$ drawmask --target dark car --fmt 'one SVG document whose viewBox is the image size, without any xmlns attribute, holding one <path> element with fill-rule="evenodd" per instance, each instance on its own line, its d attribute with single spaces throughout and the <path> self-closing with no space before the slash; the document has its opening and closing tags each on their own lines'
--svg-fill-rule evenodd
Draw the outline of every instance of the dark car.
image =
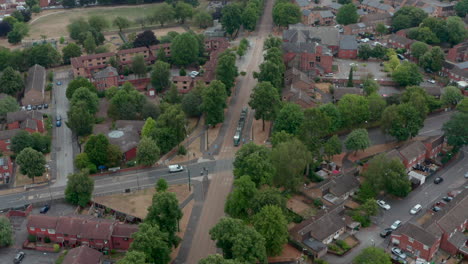
<svg viewBox="0 0 468 264">
<path fill-rule="evenodd" d="M 441 207 L 435 206 L 431 209 L 435 212 L 438 212 L 443 209 L 439 208 Z"/>
<path fill-rule="evenodd" d="M 446 196 L 441 199 L 446 202 L 451 202 L 453 199 L 453 197 L 447 196 Z"/>
<path fill-rule="evenodd" d="M 391 234 L 393 230 L 391 228 L 387 228 L 385 229 L 380 232 L 380 236 L 383 238 L 385 238 Z"/>
<path fill-rule="evenodd" d="M 41 214 L 44 214 L 48 212 L 50 208 L 50 205 L 47 204 L 41 208 L 40 211 Z"/>
<path fill-rule="evenodd" d="M 41 104 L 37 106 L 37 109 L 40 110 L 43 108 L 43 105 Z"/>
<path fill-rule="evenodd" d="M 434 183 L 437 184 L 441 184 L 439 183 L 443 182 L 443 178 L 439 177 L 437 177 L 434 179 Z"/>
<path fill-rule="evenodd" d="M 23 252 L 19 252 L 15 257 L 13 262 L 16 264 L 18 263 L 22 263 L 21 262 L 24 258 L 25 257 L 25 253 Z"/>
<path fill-rule="evenodd" d="M 37 108 L 36 104 L 35 106 L 34 104 L 32 107 L 32 110 L 36 110 Z"/>
<path fill-rule="evenodd" d="M 44 109 L 48 109 L 49 105 L 48 107 L 48 104 L 44 104 Z"/>
</svg>

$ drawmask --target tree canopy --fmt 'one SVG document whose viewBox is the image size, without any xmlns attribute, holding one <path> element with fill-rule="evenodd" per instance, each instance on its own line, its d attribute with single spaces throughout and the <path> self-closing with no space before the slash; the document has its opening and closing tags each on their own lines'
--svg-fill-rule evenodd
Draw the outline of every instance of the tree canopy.
<svg viewBox="0 0 468 264">
<path fill-rule="evenodd" d="M 279 95 L 276 88 L 268 82 L 260 82 L 254 89 L 250 97 L 249 106 L 255 110 L 255 119 L 262 119 L 262 126 L 263 132 L 265 129 L 265 120 L 271 121 L 274 120 L 279 109 L 280 103 Z"/>
<path fill-rule="evenodd" d="M 80 172 L 68 175 L 68 179 L 67 184 L 65 191 L 65 199 L 70 203 L 74 205 L 78 205 L 84 208 L 88 204 L 91 199 L 94 188 L 94 180 L 88 175 L 88 171 L 85 170 Z"/>
<path fill-rule="evenodd" d="M 350 3 L 342 6 L 338 11 L 336 18 L 337 23 L 345 25 L 352 24 L 357 22 L 359 18 L 359 15 L 357 14 L 357 10 L 356 6 L 352 3 Z"/>
<path fill-rule="evenodd" d="M 368 120 L 370 115 L 369 110 L 369 105 L 367 100 L 365 97 L 353 94 L 345 94 L 338 103 L 338 109 L 340 113 L 342 125 L 344 127 L 352 127 L 363 123 Z"/>
<path fill-rule="evenodd" d="M 423 81 L 422 74 L 420 73 L 418 68 L 416 64 L 409 62 L 405 61 L 398 66 L 396 68 L 392 74 L 392 79 L 396 82 L 401 86 L 418 85 Z"/>
<path fill-rule="evenodd" d="M 256 195 L 257 191 L 255 184 L 248 175 L 244 175 L 234 181 L 234 187 L 233 191 L 229 194 L 225 204 L 225 212 L 230 216 L 235 218 L 246 219 L 250 216 L 250 204 L 252 200 Z"/>
<path fill-rule="evenodd" d="M 236 3 L 233 3 L 226 5 L 222 10 L 221 24 L 226 32 L 227 33 L 232 37 L 239 29 L 242 24 L 242 9 L 240 5 Z"/>
<path fill-rule="evenodd" d="M 16 96 L 17 93 L 22 91 L 24 88 L 24 82 L 19 72 L 15 71 L 12 67 L 6 67 L 8 68 L 4 69 L 2 74 L 0 77 L 0 93 L 4 93 L 12 96 Z"/>
<path fill-rule="evenodd" d="M 26 175 L 34 181 L 34 177 L 42 176 L 45 171 L 45 165 L 46 163 L 44 155 L 30 147 L 27 147 L 18 154 L 16 158 L 16 162 L 20 167 L 20 172 L 24 175 Z"/>
<path fill-rule="evenodd" d="M 138 145 L 137 150 L 137 163 L 142 165 L 149 166 L 153 165 L 159 158 L 160 150 L 155 141 L 152 139 L 148 137 L 142 137 Z"/>
<path fill-rule="evenodd" d="M 233 164 L 234 166 L 234 174 L 236 178 L 240 178 L 240 177 L 245 175 L 249 175 L 257 187 L 259 187 L 265 184 L 271 184 L 274 173 L 274 169 L 271 163 L 271 151 L 264 146 L 256 145 L 253 143 L 249 143 L 243 145 L 240 150 L 236 152 L 235 156 L 236 156 Z"/>
<path fill-rule="evenodd" d="M 226 101 L 227 97 L 225 85 L 220 81 L 216 80 L 211 82 L 209 86 L 204 88 L 202 92 L 202 103 L 201 108 L 205 115 L 205 120 L 206 124 L 211 125 L 215 125 L 224 121 L 224 109 L 226 106 Z"/>
<path fill-rule="evenodd" d="M 277 1 L 274 6 L 273 11 L 273 21 L 276 25 L 281 27 L 285 27 L 291 24 L 295 24 L 300 22 L 301 20 L 301 12 L 299 6 L 296 5 L 287 1 Z"/>
<path fill-rule="evenodd" d="M 181 66 L 186 66 L 198 62 L 199 50 L 199 43 L 196 36 L 191 33 L 183 33 L 176 36 L 172 42 L 171 47 L 171 52 L 172 60 L 176 65 Z"/>
<path fill-rule="evenodd" d="M 365 129 L 355 129 L 347 136 L 345 141 L 344 143 L 346 147 L 348 150 L 357 152 L 359 150 L 364 150 L 370 146 L 370 141 L 367 130 Z"/>
<path fill-rule="evenodd" d="M 12 229 L 11 224 L 8 218 L 1 216 L 0 219 L 0 248 L 10 246 L 13 242 L 13 235 L 12 237 L 13 232 Z"/>
<path fill-rule="evenodd" d="M 283 245 L 287 243 L 289 234 L 287 226 L 288 222 L 285 217 L 281 208 L 273 205 L 265 205 L 261 210 L 261 211 L 254 216 L 253 221 L 254 228 L 265 238 L 265 243 L 266 251 L 268 256 L 276 256 L 281 254 L 283 249 Z"/>
<path fill-rule="evenodd" d="M 366 248 L 358 255 L 353 259 L 353 264 L 371 264 L 375 263 L 386 264 L 391 264 L 392 262 L 389 254 L 386 253 L 383 249 L 375 247 L 370 247 Z"/>
<path fill-rule="evenodd" d="M 419 131 L 423 126 L 424 119 L 423 119 L 418 111 L 412 104 L 408 103 L 397 105 L 391 105 L 385 109 L 382 115 L 381 124 L 382 122 L 381 128 L 383 132 L 389 134 L 393 136 L 400 141 L 403 141 L 409 138 L 411 138 L 417 135 Z"/>
<path fill-rule="evenodd" d="M 146 263 L 165 264 L 169 263 L 171 258 L 170 259 L 171 248 L 169 242 L 168 234 L 160 230 L 157 224 L 143 222 L 145 223 L 140 224 L 137 232 L 132 235 L 133 241 L 130 246 L 130 251 L 138 251 L 144 253 L 146 258 Z"/>
<path fill-rule="evenodd" d="M 448 122 L 446 122 L 443 126 L 444 135 L 446 136 L 448 144 L 456 147 L 460 147 L 464 146 L 468 144 L 468 126 L 465 124 L 468 124 L 468 113 L 455 113 Z"/>
<path fill-rule="evenodd" d="M 302 109 L 299 105 L 292 103 L 285 103 L 282 107 L 277 116 L 275 122 L 274 131 L 281 132 L 279 131 L 284 131 L 288 133 L 293 135 L 297 135 L 304 119 L 304 114 Z"/>
</svg>

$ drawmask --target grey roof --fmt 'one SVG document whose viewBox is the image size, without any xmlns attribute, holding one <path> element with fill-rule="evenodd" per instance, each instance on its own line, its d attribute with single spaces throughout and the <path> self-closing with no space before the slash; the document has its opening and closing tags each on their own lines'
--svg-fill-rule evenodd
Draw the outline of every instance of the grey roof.
<svg viewBox="0 0 468 264">
<path fill-rule="evenodd" d="M 21 111 L 11 112 L 7 113 L 7 123 L 12 123 L 16 121 L 20 122 L 24 121 L 28 119 L 41 120 L 43 120 L 43 114 L 38 111 L 34 111 L 36 110 L 32 111 Z"/>
<path fill-rule="evenodd" d="M 315 53 L 315 48 L 317 45 L 317 43 L 304 43 L 306 42 L 300 43 L 292 43 L 286 42 L 284 43 L 283 44 L 283 48 L 286 52 L 299 53 Z"/>
<path fill-rule="evenodd" d="M 119 146 L 122 152 L 126 152 L 134 148 L 138 145 L 140 138 L 140 132 L 145 122 L 146 121 L 134 120 L 117 120 L 115 123 L 116 130 L 112 130 L 108 124 L 96 124 L 93 130 L 94 134 L 98 134 L 103 133 L 108 139 L 111 144 Z"/>
<path fill-rule="evenodd" d="M 376 8 L 378 9 L 387 11 L 392 9 L 392 7 L 386 4 L 383 4 L 378 1 L 374 0 L 364 0 L 362 3 L 362 5 L 365 5 Z"/>
<path fill-rule="evenodd" d="M 21 129 L 14 129 L 12 130 L 4 130 L 0 131 L 0 140 L 5 140 L 13 138 L 15 135 L 22 131 Z"/>
<path fill-rule="evenodd" d="M 414 41 L 403 36 L 398 35 L 394 34 L 392 34 L 389 38 L 389 42 L 391 39 L 391 41 L 405 45 L 413 43 Z"/>
<path fill-rule="evenodd" d="M 419 141 L 415 141 L 411 143 L 407 145 L 406 145 L 399 149 L 400 154 L 408 160 L 410 161 L 411 160 L 418 157 L 426 151 L 425 147 L 423 143 Z"/>
<path fill-rule="evenodd" d="M 311 14 L 313 12 L 311 10 L 307 9 L 303 10 L 302 9 L 302 14 L 305 16 L 307 16 Z"/>
<path fill-rule="evenodd" d="M 330 4 L 329 7 L 335 10 L 337 10 L 342 7 L 342 5 L 338 3 L 334 2 Z"/>
<path fill-rule="evenodd" d="M 461 69 L 465 69 L 463 70 L 468 69 L 468 61 L 466 61 L 461 63 L 455 64 Z"/>
<path fill-rule="evenodd" d="M 361 9 L 359 9 L 358 8 L 357 13 L 359 16 L 363 16 L 367 14 L 368 14 L 368 13 Z"/>
<path fill-rule="evenodd" d="M 327 10 L 325 11 L 319 11 L 320 16 L 323 18 L 325 18 L 334 17 L 333 13 L 331 11 Z"/>
<path fill-rule="evenodd" d="M 395 232 L 395 235 L 405 235 L 416 240 L 421 243 L 429 247 L 430 247 L 435 243 L 436 243 L 438 239 L 435 235 L 412 223 L 408 222 L 407 222 Z"/>
<path fill-rule="evenodd" d="M 283 39 L 288 41 L 292 43 L 303 42 L 318 42 L 321 44 L 328 46 L 339 46 L 339 36 L 340 38 L 339 30 L 332 26 L 328 27 L 302 27 L 302 23 L 301 25 L 294 25 L 287 30 L 283 31 Z"/>
<path fill-rule="evenodd" d="M 308 0 L 296 0 L 296 3 L 301 7 L 305 7 L 309 5 L 310 3 L 310 1 Z"/>
<path fill-rule="evenodd" d="M 343 35 L 341 36 L 340 45 L 340 49 L 343 50 L 357 50 L 358 48 L 358 44 L 355 36 L 353 35 Z"/>
<path fill-rule="evenodd" d="M 345 175 L 338 177 L 334 179 L 334 183 L 330 189 L 330 192 L 336 196 L 340 197 L 341 196 L 359 187 L 359 182 L 355 176 L 349 173 L 345 174 Z"/>
<path fill-rule="evenodd" d="M 311 224 L 308 229 L 311 229 L 310 233 L 312 238 L 317 240 L 322 241 L 344 227 L 346 227 L 346 224 L 342 217 L 334 213 L 328 213 L 323 216 Z"/>
<path fill-rule="evenodd" d="M 457 228 L 468 219 L 468 196 L 466 196 L 466 190 L 464 193 L 459 195 L 465 195 L 465 197 L 458 203 L 450 209 L 447 210 L 445 214 L 438 222 L 439 227 L 440 227 L 446 232 L 450 233 Z"/>
<path fill-rule="evenodd" d="M 308 238 L 304 240 L 303 239 L 303 243 L 307 246 L 309 247 L 316 252 L 319 252 L 327 248 L 327 246 L 323 244 L 323 243 L 312 238 Z"/>
<path fill-rule="evenodd" d="M 26 120 L 22 122 L 20 128 L 22 129 L 24 129 L 28 128 L 33 130 L 37 130 L 37 122 L 31 119 L 26 119 Z"/>
<path fill-rule="evenodd" d="M 25 93 L 26 93 L 31 90 L 35 90 L 40 91 L 43 93 L 44 91 L 46 80 L 46 72 L 45 68 L 37 64 L 33 65 L 28 71 L 27 84 L 26 82 Z"/>
<path fill-rule="evenodd" d="M 392 159 L 396 158 L 403 162 L 404 159 L 401 155 L 398 150 L 394 149 L 386 153 L 386 157 L 390 159 Z"/>
<path fill-rule="evenodd" d="M 430 14 L 434 13 L 435 9 L 433 6 L 429 6 L 421 8 L 425 13 Z"/>
<path fill-rule="evenodd" d="M 114 67 L 110 66 L 107 67 L 100 71 L 95 73 L 94 76 L 95 79 L 108 78 L 106 77 L 113 76 L 118 76 L 118 72 L 117 71 Z"/>
<path fill-rule="evenodd" d="M 435 86 L 422 86 L 423 89 L 430 95 L 438 97 L 441 96 L 442 92 L 442 91 L 441 87 Z"/>
</svg>

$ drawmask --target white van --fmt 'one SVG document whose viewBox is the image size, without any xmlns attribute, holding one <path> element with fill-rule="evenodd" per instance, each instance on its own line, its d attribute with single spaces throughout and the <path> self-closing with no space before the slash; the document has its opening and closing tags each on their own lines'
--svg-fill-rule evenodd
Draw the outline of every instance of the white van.
<svg viewBox="0 0 468 264">
<path fill-rule="evenodd" d="M 184 170 L 184 167 L 180 165 L 176 164 L 174 165 L 170 165 L 168 166 L 170 174 L 171 173 L 179 172 Z"/>
</svg>

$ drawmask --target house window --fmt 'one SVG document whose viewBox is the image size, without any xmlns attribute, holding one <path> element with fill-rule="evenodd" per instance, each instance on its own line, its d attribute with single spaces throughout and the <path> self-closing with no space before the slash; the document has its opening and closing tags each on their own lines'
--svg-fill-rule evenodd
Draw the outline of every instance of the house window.
<svg viewBox="0 0 468 264">
<path fill-rule="evenodd" d="M 130 239 L 126 237 L 122 239 L 125 241 L 128 241 Z"/>
<path fill-rule="evenodd" d="M 5 147 L 7 148 L 6 149 L 10 150 L 10 145 L 9 145 Z"/>
<path fill-rule="evenodd" d="M 8 139 L 4 142 L 9 143 L 11 142 L 10 139 Z"/>
<path fill-rule="evenodd" d="M 314 62 L 309 62 L 309 66 L 311 67 L 314 67 Z"/>
<path fill-rule="evenodd" d="M 317 61 L 315 62 L 320 62 L 321 61 L 321 57 L 320 56 L 316 56 L 315 60 Z"/>
<path fill-rule="evenodd" d="M 64 234 L 65 237 L 68 237 L 68 234 Z"/>
</svg>

